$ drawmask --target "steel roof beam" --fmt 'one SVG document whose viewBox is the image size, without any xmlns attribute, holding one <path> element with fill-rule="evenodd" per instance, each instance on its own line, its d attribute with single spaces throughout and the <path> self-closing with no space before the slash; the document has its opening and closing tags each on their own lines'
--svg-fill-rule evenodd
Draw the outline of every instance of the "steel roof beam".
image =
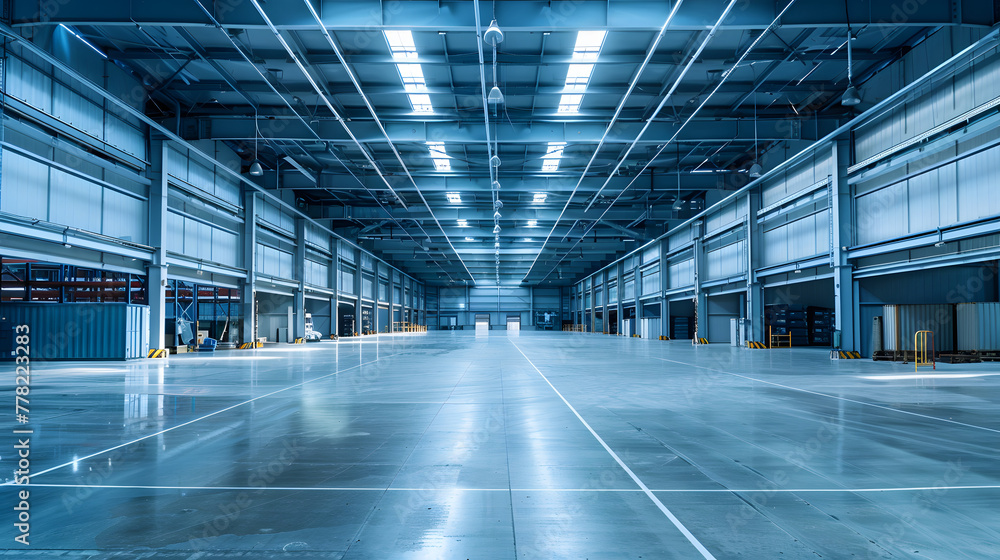
<svg viewBox="0 0 1000 560">
<path fill-rule="evenodd" d="M 515 64 L 522 67 L 555 66 L 569 65 L 577 61 L 568 55 L 558 54 L 539 55 L 519 53 L 498 53 L 498 64 Z M 193 56 L 194 53 L 166 53 L 141 49 L 108 50 L 109 58 L 125 61 L 166 60 Z M 422 66 L 446 65 L 455 67 L 476 66 L 475 56 L 464 53 L 448 53 L 447 55 L 421 54 L 419 60 Z M 637 59 L 644 57 L 645 51 L 620 51 L 601 55 L 598 60 L 587 62 L 597 65 L 635 64 Z M 398 61 L 384 54 L 345 54 L 344 58 L 350 65 L 396 65 Z M 758 53 L 753 54 L 746 59 L 752 62 L 782 61 L 794 54 L 802 54 L 787 50 L 773 49 L 763 49 Z M 731 64 L 735 59 L 731 51 L 713 51 L 709 49 L 699 58 L 703 64 Z M 212 59 L 222 61 L 242 61 L 241 56 L 231 49 L 218 47 L 206 47 L 205 51 Z M 342 65 L 336 55 L 308 50 L 302 52 L 309 58 L 312 65 Z M 878 61 L 892 58 L 891 54 L 862 49 L 852 51 L 852 58 L 859 61 Z M 663 51 L 652 55 L 650 65 L 675 65 L 680 52 Z M 284 63 L 287 57 L 283 51 L 275 49 L 257 49 L 254 53 L 259 59 Z M 824 61 L 847 61 L 846 52 L 842 50 L 835 52 L 815 51 L 822 56 Z"/>
<path fill-rule="evenodd" d="M 606 28 L 656 32 L 670 9 L 670 3 L 626 0 L 580 2 L 576 0 L 497 2 L 496 19 L 504 23 L 504 31 L 576 31 L 582 28 Z M 36 0 L 13 0 L 12 23 L 16 26 L 64 24 L 70 25 L 171 26 L 203 27 L 214 24 L 199 8 L 176 2 L 138 2 L 127 0 L 101 0 L 99 9 L 89 0 L 41 3 Z M 439 31 L 467 31 L 476 28 L 472 3 L 460 0 L 414 0 L 403 2 L 318 0 L 315 4 L 325 27 L 333 31 L 401 27 Z M 850 0 L 856 13 L 865 13 L 869 28 L 905 26 L 913 27 L 974 25 L 989 27 L 994 23 L 993 2 L 989 0 L 963 0 L 958 14 L 953 11 L 953 2 L 909 2 L 905 13 L 898 3 Z M 801 5 L 788 12 L 782 19 L 782 28 L 830 26 L 847 26 L 843 10 L 818 10 L 812 5 Z M 734 29 L 765 29 L 774 19 L 782 6 L 772 0 L 744 0 L 739 16 L 725 26 Z M 266 29 L 251 3 L 236 2 L 213 5 L 215 16 L 226 27 Z M 280 29 L 309 30 L 318 27 L 304 4 L 286 3 L 273 16 L 273 24 Z M 714 19 L 715 3 L 693 2 L 681 11 L 672 29 L 689 31 L 706 29 L 706 20 Z"/>
<path fill-rule="evenodd" d="M 507 123 L 497 131 L 499 144 L 536 144 L 543 147 L 547 142 L 568 142 L 568 146 L 599 143 L 606 129 L 607 116 L 600 123 Z M 424 144 L 429 140 L 457 143 L 487 145 L 480 128 L 471 128 L 472 123 L 438 122 L 383 122 L 388 135 L 395 144 L 410 142 Z M 693 121 L 698 125 L 695 129 L 685 129 L 677 139 L 681 142 L 754 141 L 753 119 L 743 118 L 716 119 L 707 117 Z M 317 142 L 316 133 L 329 142 L 354 142 L 343 131 L 340 122 L 324 121 L 307 126 L 297 119 L 283 118 L 280 126 L 261 127 L 261 138 L 286 141 Z M 835 128 L 837 121 L 833 118 L 815 120 L 786 115 L 781 118 L 759 118 L 757 135 L 761 142 L 806 139 L 801 135 L 814 131 L 817 123 L 821 130 Z M 252 117 L 216 117 L 195 119 L 197 126 L 187 119 L 182 120 L 183 129 L 209 132 L 200 140 L 240 140 L 253 139 L 255 134 L 254 121 Z M 674 137 L 681 124 L 662 120 L 651 123 L 637 144 L 661 144 Z M 368 145 L 386 144 L 386 138 L 374 123 L 352 120 L 350 129 L 358 141 Z M 607 135 L 604 144 L 632 143 L 644 124 L 635 122 L 619 122 Z M 810 126 L 801 126 L 806 121 Z"/>
</svg>

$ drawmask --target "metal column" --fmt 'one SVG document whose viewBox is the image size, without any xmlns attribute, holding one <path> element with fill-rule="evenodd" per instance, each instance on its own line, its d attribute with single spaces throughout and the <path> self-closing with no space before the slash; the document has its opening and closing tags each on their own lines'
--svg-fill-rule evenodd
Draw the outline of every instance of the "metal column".
<svg viewBox="0 0 1000 560">
<path fill-rule="evenodd" d="M 254 342 L 257 336 L 256 327 L 256 276 L 257 264 L 255 260 L 256 254 L 256 213 L 258 201 L 257 194 L 251 190 L 244 190 L 243 265 L 247 269 L 247 274 L 241 286 L 240 295 L 243 318 L 242 332 L 243 342 Z"/>
<path fill-rule="evenodd" d="M 850 164 L 848 140 L 840 140 L 832 146 L 835 165 L 835 172 L 832 177 L 832 188 L 831 206 L 833 232 L 831 261 L 834 268 L 835 322 L 835 329 L 841 331 L 841 348 L 845 350 L 860 350 L 859 331 L 855 325 L 855 313 L 857 293 L 852 273 L 852 266 L 848 261 L 844 248 L 853 245 L 852 231 L 851 198 L 850 186 L 847 181 L 847 170 Z"/>
<path fill-rule="evenodd" d="M 168 192 L 167 171 L 169 148 L 167 141 L 159 140 L 153 143 L 151 154 L 151 183 L 149 192 L 148 219 L 148 233 L 149 245 L 156 248 L 148 267 L 147 292 L 150 311 L 149 326 L 149 334 L 150 348 L 159 349 L 165 348 L 166 304 L 165 298 L 167 282 L 166 247 L 167 199 Z"/>
<path fill-rule="evenodd" d="M 305 270 L 305 219 L 298 218 L 295 223 L 296 237 L 296 244 L 294 256 L 294 276 L 298 283 L 293 302 L 293 324 L 289 325 L 289 331 L 293 333 L 292 338 L 299 338 L 305 336 L 305 303 L 304 292 Z"/>
<path fill-rule="evenodd" d="M 692 236 L 694 240 L 694 248 L 693 252 L 695 275 L 695 309 L 697 321 L 695 327 L 695 338 L 708 338 L 708 322 L 707 299 L 706 295 L 702 289 L 701 284 L 704 277 L 704 271 L 705 261 L 703 239 L 703 222 L 699 220 L 691 224 L 692 230 Z"/>
<path fill-rule="evenodd" d="M 757 220 L 757 214 L 761 207 L 761 196 L 758 187 L 748 192 L 748 211 L 746 221 L 747 270 L 746 315 L 751 324 L 751 332 L 747 333 L 750 341 L 765 342 L 763 298 L 763 287 L 756 275 L 756 271 L 759 267 L 762 253 L 762 232 Z"/>
</svg>

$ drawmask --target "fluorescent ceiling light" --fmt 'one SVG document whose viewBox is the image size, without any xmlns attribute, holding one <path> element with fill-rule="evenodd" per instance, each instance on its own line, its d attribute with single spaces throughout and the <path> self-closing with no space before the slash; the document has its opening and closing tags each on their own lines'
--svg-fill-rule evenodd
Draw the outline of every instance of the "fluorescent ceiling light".
<svg viewBox="0 0 1000 560">
<path fill-rule="evenodd" d="M 461 200 L 460 193 L 454 192 L 450 192 L 445 194 L 449 202 L 454 203 L 461 203 L 462 201 Z"/>
<path fill-rule="evenodd" d="M 398 60 L 403 59 L 410 59 L 417 58 L 418 55 L 415 48 L 415 44 L 410 30 L 386 30 L 384 33 L 394 59 Z"/>
<path fill-rule="evenodd" d="M 434 111 L 428 94 L 409 94 L 408 97 L 414 112 L 417 113 L 433 113 Z"/>
<path fill-rule="evenodd" d="M 89 47 L 103 58 L 107 60 L 108 56 L 93 44 L 78 33 L 78 32 L 63 24 L 58 25 Z"/>
<path fill-rule="evenodd" d="M 451 171 L 450 159 L 445 151 L 444 142 L 427 142 L 429 151 L 435 166 L 435 170 L 443 172 Z"/>
<path fill-rule="evenodd" d="M 545 193 L 535 193 L 533 199 L 533 203 L 544 203 L 547 199 L 547 194 Z"/>
<path fill-rule="evenodd" d="M 574 94 L 563 94 L 558 105 L 557 113 L 578 113 L 582 100 L 581 93 L 585 92 L 591 78 L 594 67 L 593 62 L 597 60 L 603 45 L 607 31 L 598 30 L 594 31 L 579 31 L 572 55 L 573 61 L 580 61 L 570 65 L 567 74 L 565 85 L 565 92 L 579 92 Z"/>
<path fill-rule="evenodd" d="M 603 30 L 597 30 L 595 31 L 579 31 L 573 54 L 573 58 L 579 60 L 595 60 L 600 52 L 607 32 Z"/>
<path fill-rule="evenodd" d="M 429 95 L 425 93 L 426 85 L 421 65 L 412 61 L 417 59 L 418 57 L 411 31 L 407 30 L 386 30 L 384 34 L 401 78 L 411 106 L 415 113 L 434 113 Z"/>
<path fill-rule="evenodd" d="M 475 239 L 471 237 L 464 237 L 465 241 L 470 242 L 475 241 Z"/>
<path fill-rule="evenodd" d="M 524 241 L 527 242 L 533 242 L 533 239 L 531 238 L 524 238 Z"/>
<path fill-rule="evenodd" d="M 590 79 L 594 66 L 593 64 L 570 64 L 565 84 L 566 91 L 577 91 L 581 92 L 585 91 Z"/>
<path fill-rule="evenodd" d="M 578 113 L 583 96 L 579 94 L 563 94 L 560 99 L 558 110 L 559 113 Z"/>
<path fill-rule="evenodd" d="M 559 164 L 559 160 L 562 156 L 566 143 L 564 142 L 549 142 L 546 153 L 543 157 L 542 172 L 554 172 L 558 170 Z"/>
<path fill-rule="evenodd" d="M 528 220 L 527 223 L 527 227 L 537 227 L 538 223 L 538 221 L 536 220 Z"/>
<path fill-rule="evenodd" d="M 458 224 L 458 227 L 469 227 L 467 220 L 463 219 L 459 219 L 457 220 Z"/>
</svg>

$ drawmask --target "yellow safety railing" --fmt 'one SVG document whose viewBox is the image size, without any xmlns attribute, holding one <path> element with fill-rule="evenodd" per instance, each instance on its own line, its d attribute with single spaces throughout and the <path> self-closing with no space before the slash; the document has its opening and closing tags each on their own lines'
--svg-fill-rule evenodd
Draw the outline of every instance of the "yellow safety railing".
<svg viewBox="0 0 1000 560">
<path fill-rule="evenodd" d="M 769 348 L 792 348 L 791 339 L 791 334 L 772 334 L 772 327 L 768 327 L 769 339 L 770 343 Z"/>
<path fill-rule="evenodd" d="M 424 325 L 418 325 L 405 322 L 393 322 L 392 327 L 392 332 L 397 333 L 412 333 L 427 332 L 427 327 Z"/>
<path fill-rule="evenodd" d="M 932 366 L 936 371 L 936 365 L 934 353 L 934 332 L 925 330 L 923 331 L 917 331 L 914 336 L 915 352 L 915 357 L 914 361 L 915 367 L 915 372 L 921 366 Z"/>
</svg>

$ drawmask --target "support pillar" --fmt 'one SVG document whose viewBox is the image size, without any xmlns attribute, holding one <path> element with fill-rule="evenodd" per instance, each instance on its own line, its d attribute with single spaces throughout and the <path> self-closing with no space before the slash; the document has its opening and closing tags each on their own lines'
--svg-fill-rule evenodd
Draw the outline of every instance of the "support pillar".
<svg viewBox="0 0 1000 560">
<path fill-rule="evenodd" d="M 294 276 L 298 281 L 298 285 L 293 300 L 293 318 L 294 324 L 289 324 L 293 339 L 305 336 L 305 299 L 304 294 L 305 272 L 305 219 L 298 218 L 295 225 L 297 242 L 294 255 Z"/>
<path fill-rule="evenodd" d="M 342 336 L 339 330 L 339 295 L 340 291 L 339 276 L 340 265 L 339 248 L 339 240 L 331 237 L 330 244 L 332 258 L 330 267 L 328 272 L 329 276 L 329 285 L 334 294 L 330 299 L 331 311 L 331 334 L 338 336 Z"/>
<path fill-rule="evenodd" d="M 747 269 L 746 316 L 750 321 L 751 330 L 747 335 L 749 341 L 765 342 L 763 301 L 764 297 L 762 284 L 756 275 L 756 271 L 760 266 L 760 257 L 763 253 L 762 240 L 762 232 L 757 220 L 757 214 L 761 207 L 761 197 L 759 192 L 756 188 L 748 194 L 748 212 L 746 224 Z"/>
<path fill-rule="evenodd" d="M 855 315 L 857 294 L 856 287 L 857 283 L 853 281 L 852 266 L 848 260 L 844 248 L 853 245 L 852 231 L 851 200 L 850 187 L 847 180 L 847 170 L 850 164 L 848 140 L 840 140 L 833 145 L 833 160 L 835 164 L 835 172 L 831 178 L 831 205 L 833 233 L 832 240 L 833 244 L 831 258 L 834 269 L 835 329 L 841 331 L 841 348 L 845 350 L 860 350 L 860 331 L 856 325 Z"/>
<path fill-rule="evenodd" d="M 256 329 L 257 324 L 256 307 L 256 272 L 257 268 L 256 257 L 256 219 L 258 196 L 253 190 L 244 190 L 243 253 L 243 266 L 248 272 L 241 285 L 240 296 L 243 319 L 242 332 L 242 342 L 254 342 L 259 336 Z"/>
<path fill-rule="evenodd" d="M 167 171 L 169 148 L 167 141 L 158 140 L 153 142 L 151 153 L 151 180 L 148 210 L 149 215 L 148 224 L 149 230 L 148 235 L 149 245 L 156 248 L 147 270 L 147 293 L 150 312 L 149 326 L 150 330 L 149 339 L 151 348 L 162 349 L 166 347 L 165 337 L 167 314 L 166 301 L 165 297 L 168 277 L 166 259 L 166 246 L 167 202 L 168 190 Z"/>
<path fill-rule="evenodd" d="M 704 276 L 704 272 L 705 261 L 702 228 L 703 223 L 699 220 L 690 225 L 693 229 L 694 247 L 693 255 L 694 259 L 695 277 L 695 294 L 694 298 L 696 317 L 695 334 L 695 338 L 708 338 L 708 321 L 707 298 L 705 293 L 702 289 L 701 283 Z"/>
</svg>

